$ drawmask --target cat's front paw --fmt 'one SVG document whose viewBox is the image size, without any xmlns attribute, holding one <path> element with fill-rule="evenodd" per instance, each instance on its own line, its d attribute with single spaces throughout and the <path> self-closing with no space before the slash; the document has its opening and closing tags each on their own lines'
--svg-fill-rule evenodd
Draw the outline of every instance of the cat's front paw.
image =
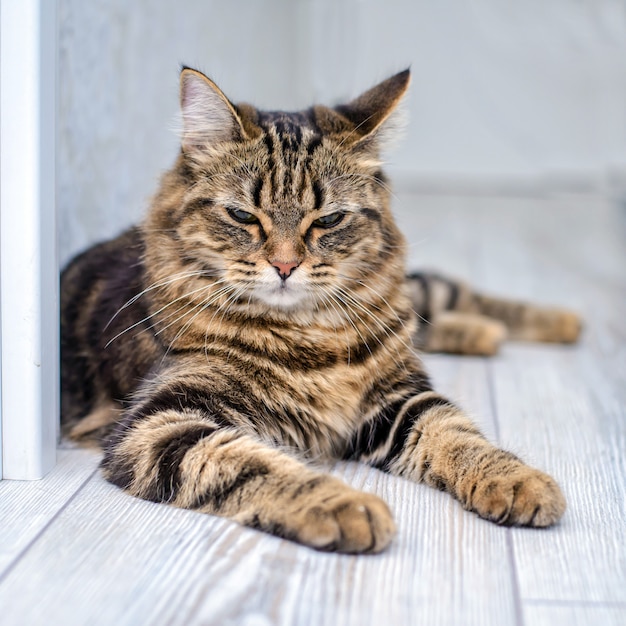
<svg viewBox="0 0 626 626">
<path fill-rule="evenodd" d="M 549 475 L 530 467 L 523 465 L 518 469 L 506 475 L 485 477 L 478 482 L 467 504 L 469 508 L 485 518 L 498 524 L 537 527 L 545 527 L 555 524 L 562 516 L 566 507 L 565 499 L 558 485 Z"/>
<path fill-rule="evenodd" d="M 292 530 L 295 540 L 320 550 L 348 553 L 373 553 L 380 552 L 389 544 L 395 533 L 395 525 L 387 504 L 376 496 L 352 490 L 342 485 L 334 493 L 320 494 L 292 519 Z"/>
</svg>

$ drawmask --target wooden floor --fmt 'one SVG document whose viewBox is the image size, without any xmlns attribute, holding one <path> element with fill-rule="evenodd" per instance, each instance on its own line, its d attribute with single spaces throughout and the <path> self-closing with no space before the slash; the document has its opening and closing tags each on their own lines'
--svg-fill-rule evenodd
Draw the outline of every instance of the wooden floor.
<svg viewBox="0 0 626 626">
<path fill-rule="evenodd" d="M 133 499 L 103 481 L 97 470 L 99 458 L 96 452 L 60 447 L 58 467 L 42 482 L 0 482 L 0 623 L 4 626 L 134 624 L 335 626 L 400 625 L 624 625 L 626 616 L 626 206 L 596 196 L 466 197 L 403 194 L 395 200 L 399 219 L 411 241 L 411 264 L 448 270 L 492 291 L 567 305 L 584 313 L 587 327 L 581 344 L 574 347 L 510 344 L 494 359 L 430 356 L 425 358 L 440 388 L 467 407 L 493 439 L 556 476 L 570 504 L 562 523 L 549 531 L 499 528 L 466 512 L 445 494 L 354 464 L 340 464 L 332 470 L 353 485 L 386 498 L 395 514 L 400 532 L 391 547 L 382 555 L 357 557 L 322 554 L 215 518 Z"/>
</svg>

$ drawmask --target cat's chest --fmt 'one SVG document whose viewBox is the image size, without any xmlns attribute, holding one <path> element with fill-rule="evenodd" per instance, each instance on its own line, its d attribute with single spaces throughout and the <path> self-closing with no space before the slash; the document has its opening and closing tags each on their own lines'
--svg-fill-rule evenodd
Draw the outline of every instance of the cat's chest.
<svg viewBox="0 0 626 626">
<path fill-rule="evenodd" d="M 279 413 L 283 407 L 288 407 L 288 413 L 303 416 L 339 430 L 351 430 L 363 411 L 364 398 L 383 383 L 397 367 L 398 358 L 404 359 L 408 356 L 400 354 L 396 348 L 391 353 L 389 345 L 382 343 L 358 341 L 359 337 L 347 337 L 337 332 L 312 327 L 304 329 L 285 329 L 273 328 L 268 332 L 271 336 L 248 357 L 248 362 L 254 370 L 254 386 L 256 398 Z"/>
<path fill-rule="evenodd" d="M 362 421 L 380 409 L 381 392 L 398 370 L 399 358 L 404 358 L 395 347 L 381 343 L 361 346 L 355 337 L 342 338 L 340 334 L 313 327 L 300 329 L 272 327 L 255 330 L 249 326 L 236 333 L 227 333 L 206 342 L 203 348 L 177 356 L 168 375 L 187 384 L 192 376 L 194 387 L 203 387 L 202 397 L 211 395 L 214 406 L 221 406 L 226 412 L 226 418 L 271 442 L 295 447 L 317 456 L 336 455 Z"/>
<path fill-rule="evenodd" d="M 364 369 L 350 366 L 344 363 L 337 363 L 329 367 L 301 368 L 274 368 L 271 373 L 257 371 L 252 388 L 254 396 L 250 398 L 257 408 L 251 422 L 253 430 L 267 436 L 268 440 L 295 447 L 315 456 L 334 456 L 364 417 L 363 401 L 368 389 L 379 384 L 376 376 Z"/>
</svg>

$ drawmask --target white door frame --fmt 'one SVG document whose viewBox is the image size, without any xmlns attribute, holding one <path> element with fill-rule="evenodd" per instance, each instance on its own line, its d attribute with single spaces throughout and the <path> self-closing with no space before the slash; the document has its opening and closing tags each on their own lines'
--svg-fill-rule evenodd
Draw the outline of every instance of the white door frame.
<svg viewBox="0 0 626 626">
<path fill-rule="evenodd" d="M 55 161 L 56 0 L 0 0 L 0 89 L 1 95 L 0 170 L 0 267 L 1 413 L 1 477 L 12 479 L 39 479 L 55 465 L 58 433 L 58 273 L 55 208 Z"/>
</svg>

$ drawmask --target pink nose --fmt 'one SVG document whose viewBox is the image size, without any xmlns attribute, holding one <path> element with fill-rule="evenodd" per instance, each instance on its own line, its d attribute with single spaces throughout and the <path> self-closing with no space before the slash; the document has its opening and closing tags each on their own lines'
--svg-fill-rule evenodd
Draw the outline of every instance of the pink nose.
<svg viewBox="0 0 626 626">
<path fill-rule="evenodd" d="M 298 262 L 286 262 L 274 261 L 270 264 L 275 267 L 278 272 L 281 279 L 286 280 L 290 276 L 293 271 L 299 264 Z"/>
</svg>

